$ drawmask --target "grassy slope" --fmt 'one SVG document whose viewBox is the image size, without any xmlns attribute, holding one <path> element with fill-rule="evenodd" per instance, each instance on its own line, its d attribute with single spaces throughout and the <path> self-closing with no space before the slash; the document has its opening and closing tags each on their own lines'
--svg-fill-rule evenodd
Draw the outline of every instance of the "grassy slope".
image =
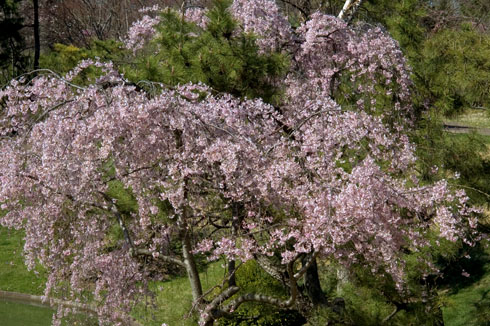
<svg viewBox="0 0 490 326">
<path fill-rule="evenodd" d="M 482 321 L 477 320 L 477 309 L 478 305 L 483 305 L 488 308 L 490 308 L 490 261 L 484 266 L 485 273 L 481 278 L 472 284 L 459 290 L 453 294 L 449 296 L 443 309 L 443 313 L 445 324 L 445 326 L 490 326 L 488 322 L 490 319 L 487 319 L 487 324 L 482 324 Z M 490 254 L 490 248 L 487 247 L 487 254 Z M 490 314 L 489 310 L 486 314 Z"/>
<path fill-rule="evenodd" d="M 196 321 L 192 318 L 183 318 L 190 310 L 192 297 L 187 277 L 179 277 L 169 281 L 156 283 L 152 286 L 158 293 L 155 299 L 156 310 L 152 309 L 150 304 L 142 303 L 135 311 L 135 316 L 147 326 L 160 326 L 162 322 L 175 326 L 182 326 L 195 325 Z M 38 294 L 42 292 L 44 279 L 27 270 L 22 260 L 22 232 L 0 228 L 0 289 L 10 291 Z M 467 287 L 461 289 L 457 292 L 449 296 L 444 309 L 445 326 L 481 326 L 475 319 L 476 304 L 490 299 L 490 261 L 486 266 L 486 273 L 481 279 Z M 203 284 L 205 290 L 218 283 L 223 276 L 224 271 L 220 261 L 209 265 L 207 269 L 201 273 Z"/>
<path fill-rule="evenodd" d="M 443 313 L 446 326 L 487 326 L 476 320 L 477 304 L 485 304 L 490 306 L 490 261 L 484 266 L 485 272 L 482 278 L 470 285 L 461 289 L 448 297 L 445 307 L 443 309 Z M 490 116 L 486 110 L 469 110 L 465 114 L 452 119 L 447 119 L 446 122 L 465 125 L 476 128 L 490 128 Z M 490 137 L 486 136 L 481 136 L 482 140 L 487 144 L 488 151 L 486 156 L 490 158 Z M 486 223 L 488 224 L 489 213 L 487 209 Z M 487 248 L 487 252 L 490 257 L 490 248 Z"/>
<path fill-rule="evenodd" d="M 155 299 L 157 309 L 152 311 L 150 307 L 143 304 L 140 308 L 135 311 L 135 314 L 139 320 L 143 322 L 145 326 L 160 326 L 163 321 L 172 326 L 185 326 L 196 325 L 197 321 L 192 317 L 187 316 L 191 309 L 192 295 L 189 283 L 187 277 L 179 277 L 168 281 L 162 282 L 158 282 L 152 285 L 152 288 L 158 293 Z M 217 261 L 208 265 L 205 271 L 200 273 L 204 292 L 216 284 L 220 284 L 224 274 L 224 270 L 222 266 L 222 262 Z"/>
<path fill-rule="evenodd" d="M 461 115 L 451 118 L 445 119 L 445 123 L 452 123 L 464 125 L 476 128 L 490 128 L 490 116 L 487 110 L 480 110 L 475 109 L 471 110 L 468 110 L 465 114 Z"/>
<path fill-rule="evenodd" d="M 34 294 L 39 295 L 43 293 L 45 281 L 44 273 L 40 270 L 34 271 L 28 271 L 24 263 L 24 260 L 22 256 L 23 247 L 22 232 L 8 229 L 0 227 L 0 290 Z"/>
<path fill-rule="evenodd" d="M 52 316 L 52 310 L 48 308 L 35 306 L 27 306 L 13 302 L 7 301 L 2 301 L 0 298 L 0 312 L 1 320 L 0 325 L 5 326 L 47 326 L 51 324 Z"/>
<path fill-rule="evenodd" d="M 22 237 L 22 232 L 8 229 L 0 227 L 0 290 L 34 294 L 39 295 L 43 293 L 45 278 L 42 271 L 36 273 L 32 271 L 28 271 L 24 263 L 22 255 L 23 242 Z M 152 286 L 159 293 L 156 297 L 156 305 L 159 309 L 152 311 L 149 305 L 146 308 L 144 304 L 134 312 L 140 320 L 145 321 L 145 325 L 156 325 L 160 326 L 163 321 L 172 326 L 187 325 L 194 325 L 197 323 L 192 318 L 184 319 L 183 316 L 190 312 L 192 297 L 187 277 L 179 277 L 169 281 L 156 283 Z M 201 274 L 204 289 L 206 290 L 218 283 L 223 276 L 224 271 L 220 261 L 209 265 Z"/>
</svg>

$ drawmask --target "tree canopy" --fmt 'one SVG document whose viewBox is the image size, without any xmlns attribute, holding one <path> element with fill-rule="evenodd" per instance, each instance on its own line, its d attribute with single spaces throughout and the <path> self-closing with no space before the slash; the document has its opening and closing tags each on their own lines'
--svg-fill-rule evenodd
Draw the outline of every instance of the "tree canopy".
<svg viewBox="0 0 490 326">
<path fill-rule="evenodd" d="M 398 44 L 381 28 L 316 12 L 295 29 L 273 0 L 236 0 L 232 2 L 218 1 L 210 9 L 192 8 L 152 10 L 131 28 L 125 45 L 135 60 L 120 66 L 95 60 L 84 60 L 64 76 L 52 72 L 15 79 L 0 94 L 2 109 L 0 120 L 0 202 L 7 215 L 0 219 L 2 225 L 25 229 L 27 262 L 32 266 L 39 260 L 50 274 L 44 294 L 86 303 L 95 301 L 101 322 L 127 322 L 135 302 L 148 292 L 154 269 L 163 264 L 174 264 L 186 270 L 201 325 L 211 325 L 220 318 L 232 315 L 244 302 L 259 302 L 283 308 L 298 308 L 305 300 L 314 304 L 317 299 L 298 285 L 310 275 L 317 260 L 331 259 L 347 269 L 358 263 L 369 264 L 372 274 L 381 275 L 401 292 L 406 291 L 405 256 L 428 245 L 430 237 L 473 244 L 476 239 L 477 210 L 468 205 L 464 191 L 450 187 L 446 179 L 436 182 L 420 181 L 414 145 L 407 135 L 415 120 L 410 69 Z M 287 297 L 245 292 L 233 279 L 242 263 L 255 259 L 268 274 L 282 282 Z M 198 256 L 229 261 L 227 274 L 213 292 L 204 294 L 195 261 Z M 432 271 L 429 259 L 420 268 Z M 57 316 L 61 319 L 65 311 L 61 305 Z"/>
</svg>

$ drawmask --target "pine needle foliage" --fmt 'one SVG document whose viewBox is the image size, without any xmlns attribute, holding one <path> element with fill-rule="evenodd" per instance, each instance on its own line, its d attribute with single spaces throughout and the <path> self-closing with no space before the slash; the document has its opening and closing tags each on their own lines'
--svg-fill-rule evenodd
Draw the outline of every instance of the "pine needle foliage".
<svg viewBox="0 0 490 326">
<path fill-rule="evenodd" d="M 453 28 L 440 31 L 425 41 L 423 51 L 423 64 L 425 68 L 425 78 L 430 92 L 435 99 L 434 106 L 446 115 L 455 115 L 471 108 L 488 109 L 490 105 L 490 35 L 478 32 L 471 24 L 463 24 L 458 28 Z"/>
<path fill-rule="evenodd" d="M 204 29 L 191 22 L 186 21 L 181 13 L 168 9 L 162 13 L 160 24 L 156 27 L 158 36 L 144 50 L 144 55 L 138 57 L 135 67 L 127 75 L 134 80 L 148 80 L 161 82 L 168 85 L 175 85 L 191 82 L 195 83 L 203 82 L 219 92 L 229 93 L 238 97 L 255 98 L 259 97 L 270 103 L 275 103 L 279 101 L 280 93 L 274 81 L 284 75 L 288 66 L 288 58 L 280 53 L 261 53 L 256 43 L 256 38 L 253 34 L 241 32 L 240 27 L 229 12 L 230 0 L 217 0 L 207 14 L 209 21 Z"/>
</svg>

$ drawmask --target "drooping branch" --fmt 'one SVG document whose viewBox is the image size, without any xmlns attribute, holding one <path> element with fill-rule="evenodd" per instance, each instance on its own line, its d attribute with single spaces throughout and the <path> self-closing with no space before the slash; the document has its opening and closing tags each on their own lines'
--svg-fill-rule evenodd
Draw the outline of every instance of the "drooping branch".
<svg viewBox="0 0 490 326">
<path fill-rule="evenodd" d="M 283 3 L 291 6 L 297 10 L 301 13 L 304 19 L 306 19 L 308 18 L 310 13 L 309 10 L 297 4 L 292 1 L 288 0 L 281 0 Z"/>
<path fill-rule="evenodd" d="M 31 75 L 35 77 L 40 73 L 45 73 L 57 79 L 74 88 L 80 90 L 84 91 L 88 89 L 85 87 L 80 86 L 71 82 L 52 70 L 50 69 L 44 68 L 40 68 L 42 69 L 36 69 L 28 72 L 21 75 L 16 78 L 18 80 L 22 79 L 24 77 Z"/>
<path fill-rule="evenodd" d="M 130 254 L 133 256 L 151 256 L 155 259 L 160 260 L 166 262 L 175 264 L 185 268 L 186 266 L 184 262 L 176 258 L 164 255 L 160 255 L 156 256 L 154 255 L 147 249 L 136 248 L 129 232 L 125 224 L 122 216 L 113 202 L 106 194 L 103 194 L 105 198 L 111 206 L 111 211 L 117 219 L 124 236 L 126 242 L 130 248 Z"/>
<path fill-rule="evenodd" d="M 128 230 L 125 225 L 124 221 L 118 209 L 117 209 L 115 200 L 113 199 L 108 195 L 102 192 L 99 192 L 103 197 L 109 205 L 110 209 L 110 210 L 114 215 L 116 218 L 120 227 L 123 232 L 124 238 L 126 242 L 130 249 L 130 254 L 133 255 L 135 254 L 135 248 L 134 243 L 131 238 Z"/>
<path fill-rule="evenodd" d="M 392 318 L 396 315 L 399 310 L 399 308 L 397 305 L 392 312 L 386 317 L 382 320 L 381 324 L 383 325 L 385 324 Z"/>
<path fill-rule="evenodd" d="M 40 41 L 39 20 L 39 0 L 33 0 L 34 14 L 34 47 L 35 51 L 34 56 L 34 61 L 33 66 L 34 70 L 39 69 L 40 49 Z"/>
</svg>

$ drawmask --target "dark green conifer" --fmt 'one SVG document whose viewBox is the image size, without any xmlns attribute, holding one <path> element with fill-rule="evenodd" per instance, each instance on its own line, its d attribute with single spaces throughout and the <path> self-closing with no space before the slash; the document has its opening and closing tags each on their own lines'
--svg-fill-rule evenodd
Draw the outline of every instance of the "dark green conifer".
<svg viewBox="0 0 490 326">
<path fill-rule="evenodd" d="M 130 78 L 136 81 L 142 79 L 161 82 L 168 85 L 173 85 L 191 82 L 195 83 L 202 82 L 219 92 L 225 92 L 240 97 L 247 97 L 252 98 L 259 97 L 270 103 L 278 102 L 279 91 L 274 81 L 285 73 L 288 63 L 288 57 L 279 53 L 261 53 L 256 43 L 256 37 L 252 34 L 243 33 L 238 25 L 229 12 L 230 1 L 215 1 L 207 15 L 209 21 L 205 29 L 184 20 L 178 12 L 169 9 L 162 14 L 160 23 L 157 27 L 158 35 L 144 51 L 146 55 L 141 56 L 132 70 L 128 70 Z"/>
</svg>

